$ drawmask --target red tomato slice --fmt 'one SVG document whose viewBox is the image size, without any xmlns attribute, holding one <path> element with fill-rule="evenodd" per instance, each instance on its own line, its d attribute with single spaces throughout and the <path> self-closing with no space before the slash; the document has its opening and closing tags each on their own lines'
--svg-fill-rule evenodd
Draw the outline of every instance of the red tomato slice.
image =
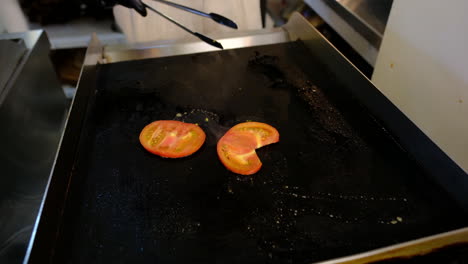
<svg viewBox="0 0 468 264">
<path fill-rule="evenodd" d="M 200 149 L 205 140 L 206 136 L 203 130 L 198 125 L 178 121 L 166 120 L 162 120 L 156 121 L 148 125 L 141 131 L 139 139 L 144 148 L 148 151 L 159 156 L 169 158 L 179 158 L 188 156 Z"/>
<path fill-rule="evenodd" d="M 226 168 L 235 173 L 243 175 L 250 175 L 259 171 L 262 165 L 260 160 L 255 151 L 256 149 L 269 144 L 279 142 L 279 134 L 277 130 L 271 126 L 263 123 L 253 122 L 248 122 L 239 124 L 233 127 L 218 141 L 217 150 L 219 158 Z"/>
</svg>

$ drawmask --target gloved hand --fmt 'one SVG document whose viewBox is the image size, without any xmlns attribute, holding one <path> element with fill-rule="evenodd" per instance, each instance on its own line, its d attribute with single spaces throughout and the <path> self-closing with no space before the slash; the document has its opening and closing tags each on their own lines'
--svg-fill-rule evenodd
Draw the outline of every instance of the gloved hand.
<svg viewBox="0 0 468 264">
<path fill-rule="evenodd" d="M 118 4 L 135 10 L 141 15 L 144 17 L 147 15 L 147 11 L 146 8 L 141 0 L 101 0 L 102 3 L 105 3 L 105 5 L 114 5 Z"/>
</svg>

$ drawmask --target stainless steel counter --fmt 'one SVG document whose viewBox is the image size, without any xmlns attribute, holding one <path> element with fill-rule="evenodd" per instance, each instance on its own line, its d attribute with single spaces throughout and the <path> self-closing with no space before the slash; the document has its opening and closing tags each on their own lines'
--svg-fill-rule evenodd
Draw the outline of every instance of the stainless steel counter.
<svg viewBox="0 0 468 264">
<path fill-rule="evenodd" d="M 306 3 L 313 9 L 370 64 L 374 66 L 390 12 L 394 0 L 305 0 Z"/>
<path fill-rule="evenodd" d="M 104 45 L 98 36 L 94 34 L 94 41 L 99 40 L 99 46 L 90 45 L 85 61 L 85 65 L 94 65 L 97 58 L 100 63 L 109 63 L 122 61 L 161 57 L 177 55 L 192 54 L 219 50 L 195 38 L 187 40 L 169 41 L 158 41 L 149 43 L 135 44 L 108 45 Z M 231 49 L 287 42 L 291 40 L 290 39 L 287 32 L 281 28 L 274 28 L 270 29 L 264 29 L 251 31 L 241 32 L 220 33 L 215 35 L 209 36 L 221 42 L 225 49 Z"/>
<path fill-rule="evenodd" d="M 0 39 L 0 57 L 2 61 L 2 68 L 0 71 L 0 98 L 2 93 L 13 74 L 16 68 L 19 64 L 22 57 L 25 53 L 27 49 L 25 44 L 22 40 Z"/>
<path fill-rule="evenodd" d="M 383 35 L 387 21 L 393 1 L 393 0 L 338 0 L 330 2 L 335 2 L 347 11 L 358 19 L 362 20 L 362 23 L 366 24 L 370 29 L 376 32 L 381 35 Z"/>
<path fill-rule="evenodd" d="M 0 56 L 4 67 L 0 69 L 3 82 L 0 91 L 0 146 L 0 263 L 19 263 L 23 261 L 33 228 L 52 167 L 65 117 L 67 103 L 49 57 L 50 45 L 46 35 L 42 30 L 21 33 L 0 35 L 0 49 L 5 56 Z"/>
</svg>

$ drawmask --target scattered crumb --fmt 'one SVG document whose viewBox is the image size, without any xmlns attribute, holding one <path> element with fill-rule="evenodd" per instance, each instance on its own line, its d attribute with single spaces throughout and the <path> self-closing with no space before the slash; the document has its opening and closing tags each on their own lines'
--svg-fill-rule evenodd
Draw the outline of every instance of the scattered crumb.
<svg viewBox="0 0 468 264">
<path fill-rule="evenodd" d="M 177 117 L 182 117 L 182 114 L 181 113 L 177 113 L 176 116 Z"/>
<path fill-rule="evenodd" d="M 208 122 L 210 120 L 207 118 L 205 118 L 205 122 Z"/>
<path fill-rule="evenodd" d="M 400 217 L 396 217 L 397 221 L 402 222 L 404 220 Z"/>
<path fill-rule="evenodd" d="M 458 100 L 459 103 L 463 103 L 463 100 L 461 99 Z"/>
<path fill-rule="evenodd" d="M 393 220 L 389 223 L 393 224 L 397 224 L 398 222 L 399 221 Z"/>
</svg>

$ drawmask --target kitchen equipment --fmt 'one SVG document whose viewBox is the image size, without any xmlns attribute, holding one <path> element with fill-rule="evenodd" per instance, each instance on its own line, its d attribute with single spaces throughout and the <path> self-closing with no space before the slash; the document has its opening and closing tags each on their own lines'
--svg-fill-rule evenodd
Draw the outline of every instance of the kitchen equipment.
<svg viewBox="0 0 468 264">
<path fill-rule="evenodd" d="M 284 262 L 305 263 L 337 258 L 453 230 L 444 239 L 459 237 L 467 225 L 466 177 L 463 171 L 438 148 L 315 30 L 296 13 L 282 31 L 258 33 L 254 36 L 227 38 L 221 41 L 227 46 L 273 42 L 277 44 L 197 54 L 199 44 L 183 43 L 174 47 L 161 46 L 142 51 L 102 48 L 95 38 L 90 45 L 77 92 L 64 134 L 28 256 L 29 263 L 46 262 L 212 262 L 233 263 Z M 215 147 L 217 141 L 230 126 L 248 120 L 267 122 L 280 131 L 280 142 L 257 151 L 264 165 L 261 171 L 252 177 L 240 177 L 227 171 L 218 160 Z M 158 119 L 175 119 L 199 124 L 207 134 L 206 144 L 196 153 L 185 159 L 174 160 L 162 159 L 146 152 L 138 142 L 138 134 L 145 124 Z M 434 249 L 434 245 L 423 240 L 421 244 L 426 252 Z M 157 54 L 168 57 L 132 61 Z M 167 56 L 175 53 L 190 54 L 183 56 Z M 291 42 L 282 43 L 286 36 Z"/>
</svg>

